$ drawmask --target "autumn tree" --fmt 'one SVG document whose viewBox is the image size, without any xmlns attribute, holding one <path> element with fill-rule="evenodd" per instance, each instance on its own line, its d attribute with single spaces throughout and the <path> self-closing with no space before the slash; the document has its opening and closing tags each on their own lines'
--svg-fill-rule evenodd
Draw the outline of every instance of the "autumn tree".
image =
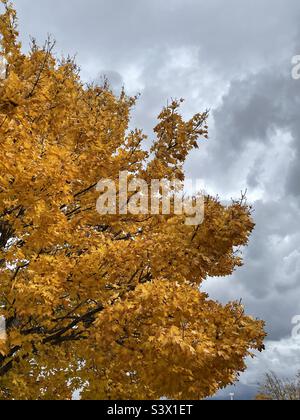
<svg viewBox="0 0 300 420">
<path fill-rule="evenodd" d="M 208 277 L 229 275 L 243 263 L 237 251 L 238 247 L 245 246 L 254 227 L 250 209 L 243 199 L 225 206 L 217 199 L 205 196 L 205 221 L 198 226 L 185 225 L 185 215 L 99 215 L 96 210 L 97 192 L 95 187 L 100 179 L 117 180 L 120 170 L 149 182 L 153 179 L 184 179 L 183 165 L 189 152 L 197 146 L 198 137 L 207 138 L 207 113 L 197 114 L 186 123 L 180 115 L 180 102 L 173 102 L 160 113 L 151 150 L 144 148 L 146 137 L 140 129 L 129 131 L 130 113 L 137 100 L 123 93 L 116 97 L 107 86 L 87 86 L 82 83 L 77 66 L 71 58 L 59 60 L 53 55 L 53 44 L 49 39 L 42 48 L 33 39 L 30 53 L 24 53 L 18 40 L 16 12 L 7 0 L 1 0 L 5 10 L 0 19 L 1 59 L 5 69 L 0 85 L 0 314 L 6 321 L 6 337 L 0 341 L 0 399 L 71 399 L 75 390 L 82 389 L 82 399 L 152 399 L 161 397 L 199 399 L 212 395 L 219 389 L 233 383 L 245 368 L 245 358 L 255 350 L 263 350 L 263 323 L 246 315 L 240 303 L 234 302 L 224 306 L 209 299 L 198 287 Z"/>
<path fill-rule="evenodd" d="M 264 380 L 260 387 L 261 388 L 260 393 L 256 398 L 258 400 L 275 400 L 279 401 L 290 400 L 300 400 L 300 372 L 293 378 L 286 379 L 282 379 L 279 375 L 274 372 L 270 372 L 265 375 Z"/>
</svg>

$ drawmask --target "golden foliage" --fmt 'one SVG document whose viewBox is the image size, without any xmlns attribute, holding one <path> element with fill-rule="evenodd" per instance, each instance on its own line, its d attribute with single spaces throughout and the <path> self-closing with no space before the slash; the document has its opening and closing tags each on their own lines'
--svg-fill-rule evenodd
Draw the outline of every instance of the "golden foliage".
<svg viewBox="0 0 300 420">
<path fill-rule="evenodd" d="M 171 398 L 204 398 L 236 380 L 238 373 L 245 369 L 244 359 L 254 349 L 263 350 L 263 323 L 246 316 L 240 304 L 233 303 L 223 306 L 199 291 L 199 286 L 208 276 L 229 276 L 242 262 L 235 252 L 237 247 L 245 246 L 254 227 L 249 208 L 243 201 L 224 206 L 217 199 L 205 197 L 205 222 L 197 228 L 185 225 L 179 216 L 100 216 L 96 211 L 97 193 L 95 187 L 99 180 L 107 177 L 116 181 L 120 172 L 125 170 L 150 182 L 152 178 L 184 179 L 183 165 L 189 152 L 196 147 L 199 136 L 207 137 L 207 113 L 197 114 L 188 122 L 183 121 L 179 111 L 180 103 L 175 101 L 161 112 L 155 132 L 157 137 L 149 154 L 142 146 L 145 136 L 141 130 L 129 131 L 130 112 L 137 99 L 127 97 L 123 91 L 117 98 L 107 86 L 86 86 L 81 82 L 78 70 L 72 59 L 56 60 L 52 53 L 53 45 L 49 39 L 42 49 L 33 41 L 31 51 L 25 55 L 18 40 L 15 9 L 5 0 L 1 0 L 6 10 L 0 17 L 1 55 L 7 64 L 6 75 L 0 83 L 0 316 L 6 317 L 7 339 L 0 342 L 0 398 L 45 399 L 70 399 L 76 389 L 82 389 L 82 398 L 158 398 L 165 395 Z"/>
</svg>

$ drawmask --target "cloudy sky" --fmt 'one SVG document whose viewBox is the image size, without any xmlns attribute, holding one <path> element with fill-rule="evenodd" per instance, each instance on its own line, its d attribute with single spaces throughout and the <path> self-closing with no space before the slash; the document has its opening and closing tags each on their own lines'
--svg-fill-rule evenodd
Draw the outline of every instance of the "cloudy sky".
<svg viewBox="0 0 300 420">
<path fill-rule="evenodd" d="M 207 191 L 225 200 L 240 197 L 240 191 L 247 188 L 249 201 L 254 205 L 257 226 L 249 247 L 245 253 L 245 266 L 232 277 L 206 281 L 205 288 L 212 297 L 225 302 L 242 298 L 248 313 L 266 320 L 269 335 L 266 352 L 250 363 L 248 371 L 243 375 L 236 391 L 239 396 L 251 396 L 262 373 L 271 369 L 285 376 L 292 374 L 300 367 L 300 338 L 292 338 L 292 318 L 300 313 L 300 80 L 292 79 L 292 57 L 300 54 L 300 0 L 91 0 L 14 0 L 18 10 L 24 48 L 28 47 L 30 34 L 42 42 L 49 32 L 57 39 L 57 54 L 76 54 L 85 81 L 100 80 L 103 74 L 107 75 L 116 91 L 123 85 L 130 94 L 142 93 L 132 123 L 143 128 L 151 136 L 157 114 L 170 98 L 185 98 L 184 113 L 187 117 L 206 108 L 211 109 L 210 122 L 210 139 L 192 154 L 187 164 L 187 171 L 190 177 L 203 179 Z M 230 391 L 226 390 L 222 395 L 226 399 Z"/>
</svg>

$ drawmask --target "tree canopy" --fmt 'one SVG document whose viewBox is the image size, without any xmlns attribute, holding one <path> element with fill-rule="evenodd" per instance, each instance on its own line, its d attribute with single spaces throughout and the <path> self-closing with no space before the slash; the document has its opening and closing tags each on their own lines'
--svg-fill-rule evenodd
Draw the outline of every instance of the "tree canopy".
<svg viewBox="0 0 300 420">
<path fill-rule="evenodd" d="M 198 138 L 207 138 L 207 112 L 197 114 L 185 122 L 180 113 L 180 101 L 173 101 L 159 115 L 151 150 L 145 149 L 146 137 L 141 129 L 129 130 L 130 114 L 138 98 L 127 96 L 123 90 L 117 97 L 107 85 L 85 85 L 80 78 L 80 72 L 72 58 L 57 59 L 53 51 L 54 44 L 49 40 L 40 48 L 33 39 L 29 53 L 23 52 L 18 36 L 16 12 L 8 0 L 1 0 L 4 11 L 0 18 L 1 49 L 0 56 L 6 68 L 0 83 L 0 314 L 6 321 L 6 339 L 0 338 L 0 399 L 71 399 L 74 392 L 80 389 L 82 399 L 154 399 L 163 396 L 180 399 L 200 399 L 212 395 L 219 389 L 235 381 L 239 373 L 245 370 L 245 358 L 254 351 L 263 349 L 264 323 L 246 315 L 241 302 L 232 302 L 226 305 L 210 300 L 199 288 L 204 280 L 210 277 L 230 275 L 243 262 L 236 249 L 247 244 L 254 225 L 249 207 L 243 199 L 224 206 L 217 198 L 205 196 L 205 220 L 200 226 L 189 226 L 184 223 L 184 215 L 99 215 L 96 210 L 97 192 L 95 187 L 100 179 L 117 180 L 120 171 L 125 171 L 150 183 L 151 179 L 184 179 L 184 163 L 190 151 L 198 146 Z"/>
</svg>

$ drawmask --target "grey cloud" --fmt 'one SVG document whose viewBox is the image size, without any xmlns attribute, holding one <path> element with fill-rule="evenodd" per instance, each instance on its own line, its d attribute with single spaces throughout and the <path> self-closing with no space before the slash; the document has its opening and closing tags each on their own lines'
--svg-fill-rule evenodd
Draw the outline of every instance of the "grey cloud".
<svg viewBox="0 0 300 420">
<path fill-rule="evenodd" d="M 232 278 L 222 279 L 208 279 L 205 286 L 211 295 L 222 301 L 237 300 L 242 298 L 248 312 L 266 321 L 269 338 L 273 340 L 278 340 L 291 334 L 291 319 L 300 312 L 300 268 L 298 250 L 300 253 L 300 234 L 298 226 L 300 211 L 295 201 L 289 204 L 282 202 L 254 202 L 256 229 L 248 247 L 244 254 L 246 264 L 234 274 Z"/>
</svg>

